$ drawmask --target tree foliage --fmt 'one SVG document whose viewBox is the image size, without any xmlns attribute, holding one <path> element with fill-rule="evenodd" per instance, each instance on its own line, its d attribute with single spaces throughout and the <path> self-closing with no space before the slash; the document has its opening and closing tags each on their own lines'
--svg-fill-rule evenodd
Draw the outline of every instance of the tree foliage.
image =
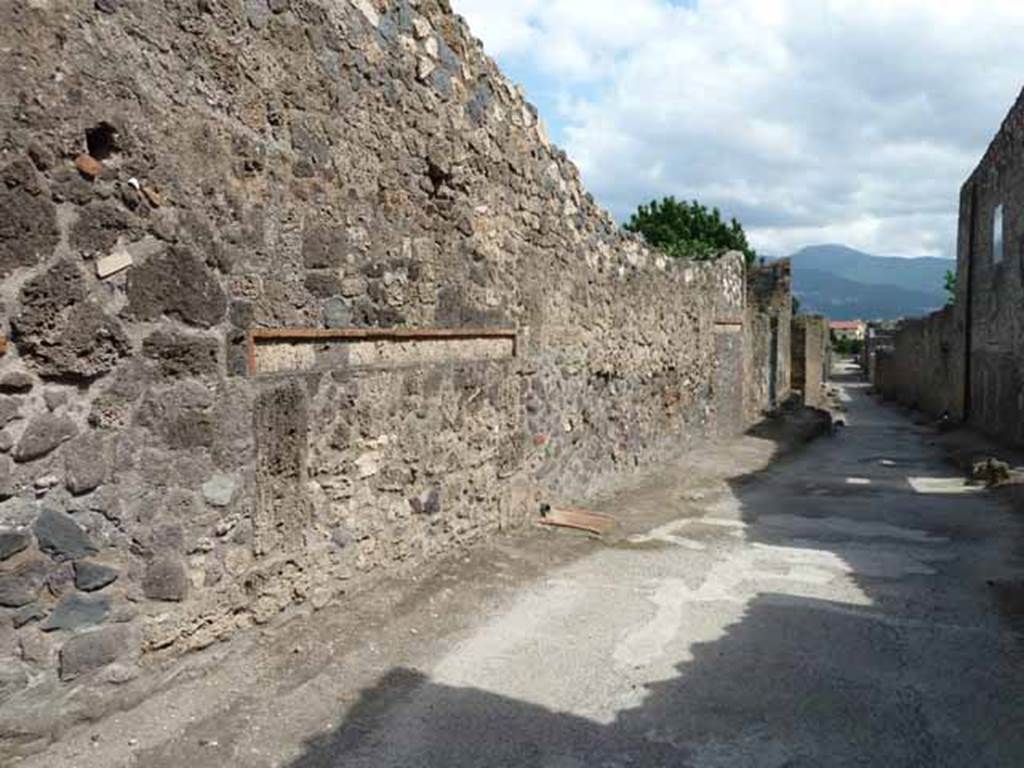
<svg viewBox="0 0 1024 768">
<path fill-rule="evenodd" d="M 842 355 L 859 356 L 863 348 L 863 341 L 859 339 L 842 337 L 838 337 L 834 342 L 833 347 L 836 353 Z"/>
<path fill-rule="evenodd" d="M 711 210 L 695 201 L 688 203 L 678 201 L 672 196 L 659 201 L 653 201 L 648 205 L 641 205 L 625 226 L 628 231 L 642 234 L 648 242 L 674 257 L 706 260 L 718 258 L 726 252 L 733 250 L 743 252 L 749 267 L 757 260 L 756 252 L 750 246 L 742 226 L 735 218 L 725 222 L 717 208 Z"/>
<path fill-rule="evenodd" d="M 947 298 L 947 306 L 952 306 L 956 302 L 957 284 L 957 276 L 953 271 L 947 270 L 945 274 L 945 279 L 944 288 L 948 295 Z"/>
</svg>

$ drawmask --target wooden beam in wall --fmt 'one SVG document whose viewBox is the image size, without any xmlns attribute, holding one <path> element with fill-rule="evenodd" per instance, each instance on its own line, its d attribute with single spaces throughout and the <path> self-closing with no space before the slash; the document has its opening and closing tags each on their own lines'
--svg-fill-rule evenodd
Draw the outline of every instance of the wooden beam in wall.
<svg viewBox="0 0 1024 768">
<path fill-rule="evenodd" d="M 330 329 L 308 328 L 258 328 L 250 331 L 247 346 L 248 368 L 251 376 L 257 372 L 256 349 L 262 343 L 322 343 L 339 342 L 343 343 L 388 341 L 393 342 L 425 342 L 447 340 L 493 339 L 511 339 L 513 358 L 517 353 L 517 333 L 514 328 L 500 327 L 462 327 L 440 328 L 393 327 L 389 328 L 352 328 Z"/>
</svg>

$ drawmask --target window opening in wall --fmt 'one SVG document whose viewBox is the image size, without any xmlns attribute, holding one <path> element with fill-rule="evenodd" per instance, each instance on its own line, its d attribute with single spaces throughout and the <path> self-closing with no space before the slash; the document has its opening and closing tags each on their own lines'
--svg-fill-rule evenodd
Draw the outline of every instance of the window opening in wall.
<svg viewBox="0 0 1024 768">
<path fill-rule="evenodd" d="M 993 225 L 993 263 L 1001 263 L 1004 258 L 1004 206 L 1001 204 L 995 207 Z"/>
</svg>

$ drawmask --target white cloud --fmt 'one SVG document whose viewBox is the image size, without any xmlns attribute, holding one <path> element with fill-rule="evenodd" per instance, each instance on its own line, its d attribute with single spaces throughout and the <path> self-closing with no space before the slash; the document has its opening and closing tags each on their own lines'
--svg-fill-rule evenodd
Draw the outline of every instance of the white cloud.
<svg viewBox="0 0 1024 768">
<path fill-rule="evenodd" d="M 544 115 L 581 169 L 591 191 L 621 219 L 642 202 L 668 193 L 713 204 L 744 221 L 756 245 L 767 253 L 785 253 L 807 244 L 833 240 L 878 253 L 953 255 L 959 186 L 979 159 L 1024 81 L 1024 4 L 1018 0 L 636 0 L 456 0 L 455 4 L 493 55 L 534 86 L 559 95 L 550 101 L 556 113 Z"/>
</svg>

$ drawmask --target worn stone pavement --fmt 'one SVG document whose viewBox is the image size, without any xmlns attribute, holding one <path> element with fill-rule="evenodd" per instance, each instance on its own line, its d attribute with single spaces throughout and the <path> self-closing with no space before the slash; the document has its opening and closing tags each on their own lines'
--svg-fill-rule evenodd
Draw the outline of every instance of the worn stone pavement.
<svg viewBox="0 0 1024 768">
<path fill-rule="evenodd" d="M 391 586 L 395 598 L 359 608 L 349 603 L 306 618 L 224 658 L 216 672 L 189 677 L 135 710 L 70 734 L 55 748 L 23 765 L 360 767 L 575 766 L 663 766 L 780 768 L 802 766 L 1024 766 L 1024 517 L 995 492 L 967 489 L 928 430 L 914 425 L 903 411 L 874 403 L 859 384 L 844 385 L 848 426 L 796 453 L 772 460 L 777 445 L 755 435 L 683 460 L 600 505 L 625 519 L 632 534 L 608 545 L 548 532 L 510 539 L 459 560 L 411 590 L 408 584 Z"/>
</svg>

